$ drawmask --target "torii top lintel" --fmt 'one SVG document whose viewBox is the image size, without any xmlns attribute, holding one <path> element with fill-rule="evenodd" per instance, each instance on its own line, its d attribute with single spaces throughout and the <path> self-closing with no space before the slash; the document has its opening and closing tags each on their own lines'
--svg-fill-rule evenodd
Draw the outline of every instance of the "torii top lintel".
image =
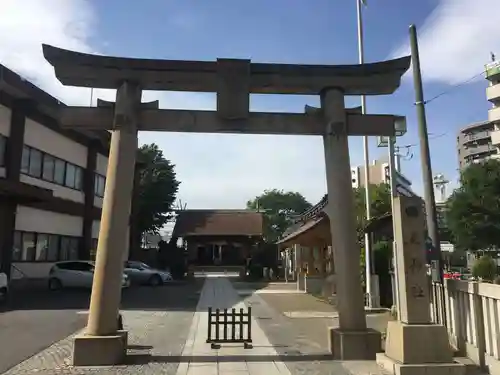
<svg viewBox="0 0 500 375">
<path fill-rule="evenodd" d="M 218 92 L 222 76 L 225 81 L 236 81 L 231 84 L 243 83 L 249 93 L 318 95 L 324 88 L 331 87 L 341 88 L 348 95 L 380 95 L 391 94 L 399 87 L 402 75 L 409 69 L 411 58 L 407 57 L 374 63 L 355 65 L 304 65 L 261 63 L 252 63 L 248 60 L 230 59 L 220 59 L 211 62 L 144 59 L 113 57 L 87 54 L 66 50 L 43 44 L 44 57 L 55 69 L 55 74 L 63 85 L 98 88 L 114 89 L 125 80 L 137 82 L 144 90 L 190 91 L 194 92 Z"/>
</svg>

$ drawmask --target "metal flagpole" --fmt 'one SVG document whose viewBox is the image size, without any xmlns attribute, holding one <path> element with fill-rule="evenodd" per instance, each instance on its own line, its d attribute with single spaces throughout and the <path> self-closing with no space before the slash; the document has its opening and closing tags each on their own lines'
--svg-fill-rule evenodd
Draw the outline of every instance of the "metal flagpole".
<svg viewBox="0 0 500 375">
<path fill-rule="evenodd" d="M 363 135 L 364 167 L 364 181 L 365 195 L 366 217 L 367 222 L 371 218 L 370 195 L 370 180 L 369 157 L 369 150 L 368 137 Z M 365 276 L 368 307 L 373 307 L 373 295 L 371 279 L 371 266 L 372 262 L 371 255 L 371 238 L 369 234 L 365 232 Z M 364 51 L 363 30 L 362 7 L 367 5 L 366 0 L 356 0 L 357 6 L 357 18 L 358 40 L 359 63 L 364 64 Z M 363 94 L 361 97 L 361 106 L 362 114 L 366 114 L 366 98 Z"/>
</svg>

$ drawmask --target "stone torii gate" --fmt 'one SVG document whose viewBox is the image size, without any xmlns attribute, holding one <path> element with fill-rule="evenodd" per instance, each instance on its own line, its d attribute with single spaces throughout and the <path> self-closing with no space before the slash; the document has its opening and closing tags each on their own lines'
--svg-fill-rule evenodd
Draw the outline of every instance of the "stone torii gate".
<svg viewBox="0 0 500 375">
<path fill-rule="evenodd" d="M 117 331 L 117 317 L 119 306 L 123 259 L 123 251 L 126 247 L 138 131 L 303 135 L 322 136 L 324 143 L 327 185 L 329 203 L 326 209 L 330 222 L 332 241 L 337 263 L 339 328 L 329 330 L 331 350 L 335 359 L 372 359 L 380 348 L 380 333 L 367 329 L 359 268 L 360 252 L 356 239 L 355 223 L 348 143 L 348 136 L 395 136 L 395 122 L 401 117 L 390 115 L 361 115 L 358 109 L 345 109 L 344 99 L 345 95 L 390 95 L 399 87 L 401 77 L 410 66 L 410 57 L 370 64 L 335 66 L 252 63 L 248 60 L 220 59 L 214 62 L 134 59 L 83 54 L 43 45 L 44 56 L 54 67 L 56 76 L 64 85 L 117 90 L 116 104 L 96 107 L 65 107 L 60 112 L 61 127 L 110 130 L 112 135 L 100 230 L 95 273 L 86 332 L 75 339 L 73 362 L 77 365 L 105 365 L 122 363 L 126 352 L 127 333 Z M 217 111 L 208 111 L 159 109 L 140 101 L 142 90 L 163 90 L 217 93 Z M 321 95 L 321 108 L 309 108 L 302 114 L 249 112 L 249 97 L 250 93 Z"/>
</svg>

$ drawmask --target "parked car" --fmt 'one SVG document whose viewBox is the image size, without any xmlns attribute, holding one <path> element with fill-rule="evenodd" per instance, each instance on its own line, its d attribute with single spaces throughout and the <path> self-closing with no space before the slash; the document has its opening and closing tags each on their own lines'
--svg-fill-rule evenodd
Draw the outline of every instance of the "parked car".
<svg viewBox="0 0 500 375">
<path fill-rule="evenodd" d="M 7 300 L 8 295 L 9 291 L 9 287 L 8 278 L 6 274 L 4 273 L 0 273 L 0 304 L 5 303 Z"/>
<path fill-rule="evenodd" d="M 164 270 L 155 269 L 144 263 L 136 261 L 126 261 L 124 267 L 124 272 L 129 278 L 132 284 L 142 285 L 159 286 L 171 281 L 173 279 L 170 271 Z"/>
<path fill-rule="evenodd" d="M 82 288 L 91 289 L 92 287 L 95 266 L 93 261 L 63 261 L 55 263 L 49 272 L 48 288 L 52 290 L 58 290 L 64 288 Z M 123 274 L 122 279 L 122 288 L 126 288 L 130 285 L 130 281 L 127 275 Z"/>
</svg>

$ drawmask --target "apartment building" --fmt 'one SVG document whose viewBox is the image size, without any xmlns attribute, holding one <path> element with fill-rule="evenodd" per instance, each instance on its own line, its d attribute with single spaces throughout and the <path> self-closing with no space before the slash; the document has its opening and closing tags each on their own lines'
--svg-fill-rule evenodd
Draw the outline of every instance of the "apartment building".
<svg viewBox="0 0 500 375">
<path fill-rule="evenodd" d="M 56 119 L 58 110 L 64 104 L 0 64 L 0 269 L 15 278 L 22 276 L 29 277 L 46 277 L 53 262 L 62 260 L 89 259 L 91 250 L 96 247 L 100 223 L 102 201 L 108 158 L 109 133 L 105 131 L 78 131 L 60 128 Z"/>
<path fill-rule="evenodd" d="M 385 159 L 380 159 L 372 162 L 369 167 L 370 181 L 371 184 L 378 184 L 385 183 L 389 184 L 391 176 L 390 177 L 389 162 Z M 399 172 L 396 172 L 396 187 L 399 193 L 405 195 L 410 196 L 415 195 L 411 189 L 412 182 Z M 363 187 L 365 182 L 364 177 L 364 166 L 359 166 L 355 167 L 351 167 L 351 180 L 353 188 Z M 399 169 L 399 161 L 396 156 L 396 169 Z"/>
<path fill-rule="evenodd" d="M 492 106 L 488 112 L 488 120 L 493 126 L 493 131 L 491 135 L 492 144 L 495 148 L 498 155 L 500 155 L 500 60 L 498 60 L 486 65 L 485 69 L 486 73 L 486 79 L 490 82 L 486 92 L 487 96 L 487 100 L 491 102 Z"/>
<path fill-rule="evenodd" d="M 498 150 L 492 143 L 492 134 L 494 130 L 494 124 L 490 121 L 483 121 L 470 124 L 460 129 L 457 138 L 457 149 L 459 164 L 459 169 L 463 169 L 473 163 L 478 163 L 492 157 L 496 157 Z"/>
<path fill-rule="evenodd" d="M 459 164 L 459 168 L 462 169 L 473 163 L 477 163 L 492 158 L 500 158 L 500 61 L 493 61 L 485 66 L 485 73 L 486 78 L 489 82 L 486 92 L 487 100 L 491 102 L 492 106 L 488 113 L 488 120 L 470 124 L 459 130 L 457 138 L 457 148 Z"/>
</svg>

